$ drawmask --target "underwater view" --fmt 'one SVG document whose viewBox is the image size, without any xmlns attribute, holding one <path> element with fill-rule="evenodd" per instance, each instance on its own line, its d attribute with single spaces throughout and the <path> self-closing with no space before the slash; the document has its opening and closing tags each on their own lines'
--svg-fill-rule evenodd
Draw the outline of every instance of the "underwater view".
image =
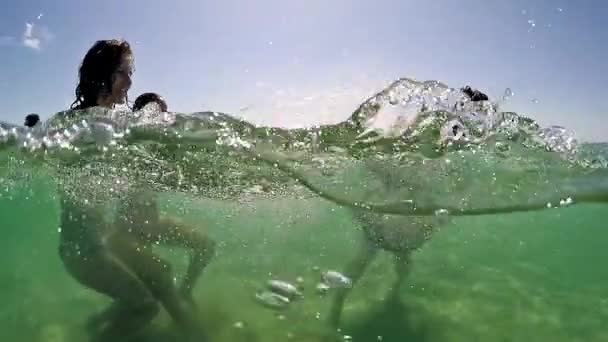
<svg viewBox="0 0 608 342">
<path fill-rule="evenodd" d="M 585 33 L 590 42 L 603 38 L 595 30 L 607 8 L 597 1 L 575 8 L 542 0 L 485 6 L 472 0 L 459 4 L 400 4 L 389 0 L 393 20 L 406 12 L 411 25 L 391 26 L 392 21 L 369 17 L 372 5 L 262 2 L 254 6 L 236 2 L 145 6 L 149 3 L 92 5 L 62 4 L 40 13 L 40 4 L 12 5 L 10 17 L 38 11 L 27 23 L 21 38 L 0 24 L 0 48 L 7 49 L 2 101 L 8 104 L 0 113 L 0 302 L 0 341 L 62 342 L 395 341 L 608 341 L 608 278 L 605 219 L 608 208 L 608 131 L 596 116 L 606 113 L 600 90 L 602 65 L 583 62 L 607 51 L 591 50 L 583 57 L 563 47 L 565 34 Z M 519 60 L 500 65 L 502 58 L 481 51 L 495 43 L 494 34 L 510 30 L 520 33 L 504 42 L 518 42 L 550 59 L 520 51 Z M 442 60 L 442 47 L 428 47 L 425 39 L 451 29 L 454 45 L 467 31 L 477 47 L 453 51 L 452 60 Z M 591 78 L 575 85 L 565 83 L 569 70 L 554 71 L 576 55 L 576 71 Z M 404 47 L 400 59 L 385 58 L 373 45 L 385 40 Z M 148 24 L 172 11 L 185 26 Z M 469 23 L 454 29 L 465 17 L 485 24 L 503 18 L 485 33 Z M 360 66 L 377 75 L 375 81 L 353 81 Z M 70 19 L 60 27 L 58 19 L 78 16 L 77 12 L 91 15 L 89 26 Z M 53 68 L 71 73 L 55 83 L 32 76 L 56 77 Z M 195 41 L 216 38 L 206 56 Z M 353 20 L 361 23 L 345 34 L 338 24 Z M 119 11 L 110 29 L 99 18 Z M 419 27 L 436 17 L 449 19 L 435 27 Z M 332 80 L 345 83 L 340 90 L 323 91 Z M 142 16 L 130 25 L 122 23 L 128 13 Z M 209 22 L 187 16 L 197 8 Z M 25 87 L 40 87 L 30 97 L 22 97 Z M 354 44 L 372 44 L 351 55 Z M 414 37 L 408 45 L 390 39 Z M 387 39 L 368 38 L 383 31 Z M 510 28 L 518 20 L 524 24 L 521 29 Z M 154 49 L 156 43 L 176 50 Z M 420 47 L 425 53 L 406 56 Z M 266 89 L 273 81 L 279 90 Z M 71 40 L 58 50 L 60 40 Z"/>
</svg>

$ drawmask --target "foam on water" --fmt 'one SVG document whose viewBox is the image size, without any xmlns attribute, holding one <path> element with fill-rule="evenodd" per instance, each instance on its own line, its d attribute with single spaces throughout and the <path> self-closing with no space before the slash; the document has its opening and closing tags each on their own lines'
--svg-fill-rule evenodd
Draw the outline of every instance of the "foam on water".
<svg viewBox="0 0 608 342">
<path fill-rule="evenodd" d="M 75 196 L 82 194 L 82 186 L 106 199 L 126 191 L 131 184 L 144 184 L 158 190 L 184 192 L 212 198 L 238 198 L 244 196 L 305 196 L 308 190 L 341 204 L 385 212 L 413 215 L 431 215 L 442 209 L 463 214 L 488 211 L 488 205 L 507 210 L 541 209 L 548 199 L 603 200 L 605 191 L 598 194 L 579 194 L 573 186 L 594 169 L 598 169 L 597 157 L 581 154 L 579 143 L 568 130 L 557 126 L 542 128 L 532 120 L 513 113 L 499 111 L 497 104 L 490 101 L 472 102 L 463 92 L 436 81 L 420 82 L 403 77 L 363 103 L 348 120 L 336 125 L 291 130 L 257 126 L 223 113 L 208 112 L 187 114 L 161 113 L 150 107 L 136 113 L 96 108 L 85 111 L 62 112 L 33 129 L 0 123 L 0 148 L 18 149 L 23 157 L 44 155 L 43 165 L 52 167 L 71 187 Z M 381 202 L 370 203 L 363 195 L 376 180 L 386 181 L 393 177 L 388 190 L 385 183 L 377 193 Z"/>
</svg>

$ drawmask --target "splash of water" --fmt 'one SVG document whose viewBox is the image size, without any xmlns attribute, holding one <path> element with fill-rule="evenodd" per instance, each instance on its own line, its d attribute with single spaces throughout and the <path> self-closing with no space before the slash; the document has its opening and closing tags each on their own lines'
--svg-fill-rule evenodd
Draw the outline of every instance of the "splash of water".
<svg viewBox="0 0 608 342">
<path fill-rule="evenodd" d="M 305 129 L 286 129 L 256 126 L 223 113 L 208 112 L 188 114 L 162 113 L 149 108 L 135 114 L 96 108 L 86 111 L 72 111 L 61 113 L 34 130 L 4 124 L 0 124 L 0 142 L 4 147 L 15 146 L 34 155 L 44 151 L 44 164 L 53 168 L 59 175 L 63 187 L 76 198 L 84 196 L 104 202 L 128 192 L 130 185 L 143 183 L 160 191 L 179 191 L 212 198 L 230 199 L 253 195 L 270 198 L 307 196 L 307 190 L 342 205 L 389 213 L 412 215 L 434 215 L 438 210 L 446 209 L 452 214 L 481 214 L 545 208 L 545 198 L 565 198 L 573 195 L 576 176 L 585 174 L 588 164 L 578 162 L 578 144 L 571 133 L 560 127 L 542 128 L 532 120 L 513 113 L 499 112 L 497 104 L 490 101 L 473 102 L 462 92 L 435 81 L 419 82 L 404 77 L 365 101 L 344 123 Z M 370 202 L 368 188 L 384 189 L 374 192 L 378 201 Z M 586 196 L 587 200 L 603 200 L 601 196 Z"/>
</svg>

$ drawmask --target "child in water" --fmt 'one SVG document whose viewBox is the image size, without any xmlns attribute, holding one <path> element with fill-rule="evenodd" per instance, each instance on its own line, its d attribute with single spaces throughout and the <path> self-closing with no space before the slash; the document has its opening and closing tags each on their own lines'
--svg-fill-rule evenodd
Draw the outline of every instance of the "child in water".
<svg viewBox="0 0 608 342">
<path fill-rule="evenodd" d="M 25 118 L 24 126 L 31 128 L 35 127 L 40 121 L 40 118 L 38 114 L 32 113 L 33 114 L 28 114 Z"/>
<path fill-rule="evenodd" d="M 134 103 L 133 108 L 134 112 L 138 111 L 142 109 L 146 106 L 151 103 L 157 104 L 161 112 L 167 112 L 168 109 L 167 104 L 163 97 L 155 93 L 144 93 L 137 97 Z"/>
<path fill-rule="evenodd" d="M 174 217 L 161 215 L 158 207 L 156 194 L 142 186 L 129 196 L 126 200 L 122 202 L 117 216 L 114 223 L 122 231 L 127 231 L 135 237 L 138 243 L 147 247 L 160 244 L 192 250 L 191 261 L 179 291 L 184 298 L 193 303 L 192 291 L 197 280 L 213 256 L 216 243 L 207 236 L 196 229 Z M 167 112 L 167 102 L 159 95 L 155 93 L 144 93 L 135 100 L 133 107 L 134 112 L 142 109 L 151 103 L 157 104 L 162 112 Z"/>
</svg>

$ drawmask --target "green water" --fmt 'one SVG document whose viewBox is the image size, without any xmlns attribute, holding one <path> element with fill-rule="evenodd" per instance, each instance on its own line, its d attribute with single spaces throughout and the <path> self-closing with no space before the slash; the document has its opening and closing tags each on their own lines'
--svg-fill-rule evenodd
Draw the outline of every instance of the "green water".
<svg viewBox="0 0 608 342">
<path fill-rule="evenodd" d="M 346 301 L 340 334 L 351 336 L 353 341 L 608 341 L 608 332 L 601 322 L 608 322 L 608 269 L 603 265 L 608 256 L 605 216 L 608 208 L 601 206 L 579 206 L 535 213 L 487 217 L 461 218 L 443 228 L 419 251 L 414 254 L 411 273 L 401 292 L 401 303 L 381 301 L 395 279 L 390 255 L 381 252 Z M 219 244 L 217 256 L 205 271 L 195 293 L 200 312 L 200 319 L 211 341 L 319 341 L 327 331 L 326 316 L 332 296 L 318 296 L 313 289 L 320 277 L 314 268 L 341 270 L 356 251 L 361 236 L 348 211 L 321 200 L 290 200 L 237 203 L 196 200 L 170 196 L 163 209 L 205 229 Z M 65 271 L 57 254 L 58 232 L 58 207 L 52 187 L 40 183 L 1 195 L 0 202 L 1 253 L 0 284 L 0 341 L 86 342 L 83 324 L 87 316 L 105 307 L 110 300 L 77 284 Z M 304 278 L 305 297 L 281 313 L 262 307 L 253 298 L 255 291 L 269 278 L 292 280 L 298 277 Z M 138 341 L 178 341 L 168 316 L 163 312 L 143 334 Z M 182 250 L 159 250 L 175 264 L 175 271 L 181 275 L 188 261 Z"/>
</svg>

